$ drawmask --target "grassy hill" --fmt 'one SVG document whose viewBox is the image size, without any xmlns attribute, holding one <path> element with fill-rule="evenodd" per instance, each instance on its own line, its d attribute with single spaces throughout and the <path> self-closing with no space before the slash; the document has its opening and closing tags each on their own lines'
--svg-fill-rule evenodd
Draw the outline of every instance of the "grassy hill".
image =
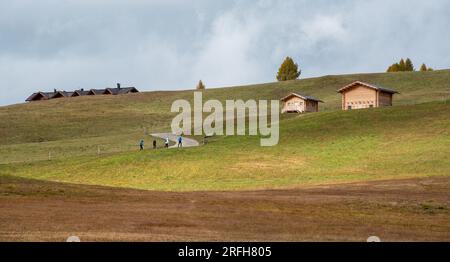
<svg viewBox="0 0 450 262">
<path fill-rule="evenodd" d="M 173 114 L 169 113 L 171 103 L 178 98 L 192 99 L 192 91 L 162 92 L 147 92 L 134 95 L 116 96 L 82 97 L 0 107 L 0 239 L 6 241 L 64 241 L 70 235 L 77 235 L 84 241 L 364 241 L 369 235 L 378 235 L 385 241 L 449 241 L 450 137 L 450 70 L 436 72 L 331 76 L 289 82 L 206 90 L 203 96 L 219 99 L 277 99 L 292 91 L 296 91 L 316 96 L 326 101 L 319 113 L 300 115 L 295 114 L 283 115 L 280 121 L 280 143 L 273 147 L 259 147 L 260 137 L 236 136 L 210 138 L 205 146 L 193 148 L 136 151 L 138 140 L 145 136 L 148 147 L 153 139 L 144 133 L 168 131 Z M 393 107 L 376 108 L 344 112 L 340 110 L 340 97 L 335 90 L 356 79 L 396 89 L 402 93 L 395 96 Z"/>
<path fill-rule="evenodd" d="M 206 146 L 191 149 L 136 152 L 138 140 L 147 132 L 170 131 L 169 125 L 173 116 L 170 112 L 171 103 L 178 98 L 192 99 L 192 91 L 162 92 L 149 92 L 123 96 L 81 97 L 0 107 L 0 175 L 9 175 L 54 181 L 159 190 L 177 190 L 181 191 L 255 189 L 356 181 L 448 175 L 448 165 L 450 161 L 450 104 L 447 99 L 450 93 L 450 70 L 443 71 L 388 74 L 376 74 L 333 76 L 286 82 L 239 87 L 212 89 L 204 92 L 204 99 L 278 99 L 293 90 L 315 96 L 327 102 L 321 107 L 321 112 L 302 116 L 284 116 L 280 124 L 281 138 L 278 146 L 269 148 L 259 147 L 259 137 L 216 137 Z M 355 80 L 359 80 L 381 85 L 398 90 L 401 94 L 394 98 L 395 107 L 344 112 L 340 111 L 340 97 L 335 90 Z M 53 161 L 48 161 L 49 151 Z M 151 142 L 147 136 L 147 146 Z"/>
<path fill-rule="evenodd" d="M 94 157 L 87 156 L 50 161 L 5 165 L 0 168 L 1 174 L 55 181 L 137 188 L 141 189 L 186 191 L 197 190 L 223 190 L 268 188 L 368 180 L 393 179 L 447 175 L 450 161 L 450 117 L 450 103 L 434 102 L 412 106 L 403 106 L 381 109 L 346 112 L 336 111 L 325 112 L 289 119 L 282 122 L 280 143 L 277 147 L 261 148 L 257 137 L 218 137 L 206 146 L 181 150 L 165 150 L 125 153 Z"/>
<path fill-rule="evenodd" d="M 150 132 L 167 131 L 173 116 L 170 112 L 171 103 L 175 100 L 181 98 L 192 100 L 192 90 L 172 92 L 145 92 L 133 95 L 117 96 L 79 97 L 0 107 L 0 163 L 4 163 L 43 160 L 48 158 L 49 152 L 53 158 L 64 158 L 97 154 L 99 148 L 102 153 L 114 153 L 135 150 L 137 141 L 144 135 L 144 131 Z M 406 105 L 434 101 L 443 101 L 450 97 L 450 69 L 432 72 L 415 72 L 330 76 L 277 83 L 204 90 L 204 100 L 213 98 L 221 100 L 232 99 L 278 99 L 290 92 L 296 91 L 315 96 L 327 102 L 319 106 L 321 111 L 332 111 L 340 108 L 340 97 L 336 90 L 355 80 L 359 80 L 381 85 L 398 90 L 400 94 L 395 96 L 395 105 Z"/>
</svg>

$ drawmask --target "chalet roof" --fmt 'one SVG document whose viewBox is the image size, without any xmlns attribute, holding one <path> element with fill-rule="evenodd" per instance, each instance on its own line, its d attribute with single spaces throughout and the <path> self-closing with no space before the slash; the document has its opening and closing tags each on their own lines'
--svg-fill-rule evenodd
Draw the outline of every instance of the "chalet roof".
<svg viewBox="0 0 450 262">
<path fill-rule="evenodd" d="M 376 90 L 384 92 L 393 94 L 398 93 L 397 91 L 383 87 L 371 84 L 365 83 L 360 81 L 356 81 L 338 90 L 337 92 L 341 93 L 346 90 L 355 86 L 356 85 L 360 85 Z"/>
<path fill-rule="evenodd" d="M 49 99 L 56 98 L 57 95 L 64 97 L 70 97 L 78 95 L 79 96 L 83 96 L 91 94 L 98 95 L 102 95 L 108 92 L 114 95 L 133 93 L 140 92 L 134 87 L 122 87 L 121 88 L 119 84 L 117 88 L 95 89 L 86 90 L 82 89 L 77 90 L 73 91 L 64 91 L 44 92 L 36 92 L 29 96 L 26 100 L 27 101 L 32 101 L 39 95 L 45 98 L 45 99 Z"/>
<path fill-rule="evenodd" d="M 36 92 L 34 93 L 27 98 L 26 101 L 32 101 L 37 95 L 41 95 L 46 98 L 48 99 L 52 98 L 55 94 L 55 92 Z"/>
<path fill-rule="evenodd" d="M 92 92 L 93 94 L 98 95 L 104 94 L 106 89 L 90 89 L 88 93 Z"/>
<path fill-rule="evenodd" d="M 83 90 L 79 89 L 81 90 L 75 90 L 72 95 L 73 96 L 76 94 L 80 96 L 84 96 L 88 94 L 89 92 L 89 90 Z"/>
<path fill-rule="evenodd" d="M 51 98 L 55 98 L 55 96 L 59 94 L 63 96 L 64 97 L 68 97 L 72 96 L 74 92 L 60 91 L 56 91 L 58 92 L 54 92 L 48 93 L 48 97 Z"/>
<path fill-rule="evenodd" d="M 284 101 L 285 101 L 289 98 L 294 96 L 304 99 L 302 100 L 307 100 L 312 101 L 324 103 L 323 101 L 308 95 L 304 95 L 297 92 L 294 92 L 288 95 L 289 96 L 284 97 L 281 99 L 279 100 Z"/>
<path fill-rule="evenodd" d="M 108 88 L 106 89 L 114 95 L 125 94 L 132 92 L 140 92 L 134 87 L 122 87 L 118 88 Z"/>
<path fill-rule="evenodd" d="M 44 96 L 45 95 L 41 92 L 34 92 L 36 93 L 32 93 L 26 100 L 27 101 L 32 101 L 36 95 L 40 94 Z"/>
</svg>

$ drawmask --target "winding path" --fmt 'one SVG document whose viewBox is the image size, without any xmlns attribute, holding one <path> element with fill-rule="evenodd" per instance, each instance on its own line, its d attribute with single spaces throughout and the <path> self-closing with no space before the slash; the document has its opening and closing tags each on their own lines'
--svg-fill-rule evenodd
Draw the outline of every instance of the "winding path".
<svg viewBox="0 0 450 262">
<path fill-rule="evenodd" d="M 178 144 L 177 140 L 178 136 L 171 133 L 154 133 L 150 136 L 161 138 L 164 139 L 168 138 L 170 141 L 175 142 L 175 145 L 170 146 L 169 148 L 177 148 L 177 144 Z M 199 142 L 193 139 L 187 138 L 183 136 L 183 147 L 195 147 L 199 146 Z"/>
</svg>

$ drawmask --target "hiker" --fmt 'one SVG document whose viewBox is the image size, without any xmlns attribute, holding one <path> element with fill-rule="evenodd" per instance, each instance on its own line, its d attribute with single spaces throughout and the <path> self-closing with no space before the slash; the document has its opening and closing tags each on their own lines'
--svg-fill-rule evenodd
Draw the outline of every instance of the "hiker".
<svg viewBox="0 0 450 262">
<path fill-rule="evenodd" d="M 178 148 L 180 148 L 181 147 L 182 149 L 182 136 L 181 134 L 178 138 Z"/>
<path fill-rule="evenodd" d="M 157 148 L 157 144 L 156 140 L 153 140 L 153 149 L 156 149 Z"/>
<path fill-rule="evenodd" d="M 141 139 L 140 144 L 139 142 L 140 150 L 140 151 L 144 150 L 144 139 Z"/>
<path fill-rule="evenodd" d="M 166 137 L 165 142 L 165 148 L 169 148 L 169 139 L 170 138 Z"/>
</svg>

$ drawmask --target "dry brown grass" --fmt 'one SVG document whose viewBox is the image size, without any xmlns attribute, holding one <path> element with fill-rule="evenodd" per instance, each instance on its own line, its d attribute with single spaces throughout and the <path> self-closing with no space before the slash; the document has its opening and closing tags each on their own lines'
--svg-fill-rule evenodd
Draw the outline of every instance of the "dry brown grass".
<svg viewBox="0 0 450 262">
<path fill-rule="evenodd" d="M 243 192 L 211 192 L 177 193 L 132 190 L 43 182 L 0 176 L 0 241 L 64 241 L 69 235 L 77 235 L 84 241 L 267 241 L 364 241 L 369 235 L 377 235 L 384 241 L 450 241 L 450 225 L 449 202 L 450 177 L 375 182 L 296 189 Z"/>
</svg>

